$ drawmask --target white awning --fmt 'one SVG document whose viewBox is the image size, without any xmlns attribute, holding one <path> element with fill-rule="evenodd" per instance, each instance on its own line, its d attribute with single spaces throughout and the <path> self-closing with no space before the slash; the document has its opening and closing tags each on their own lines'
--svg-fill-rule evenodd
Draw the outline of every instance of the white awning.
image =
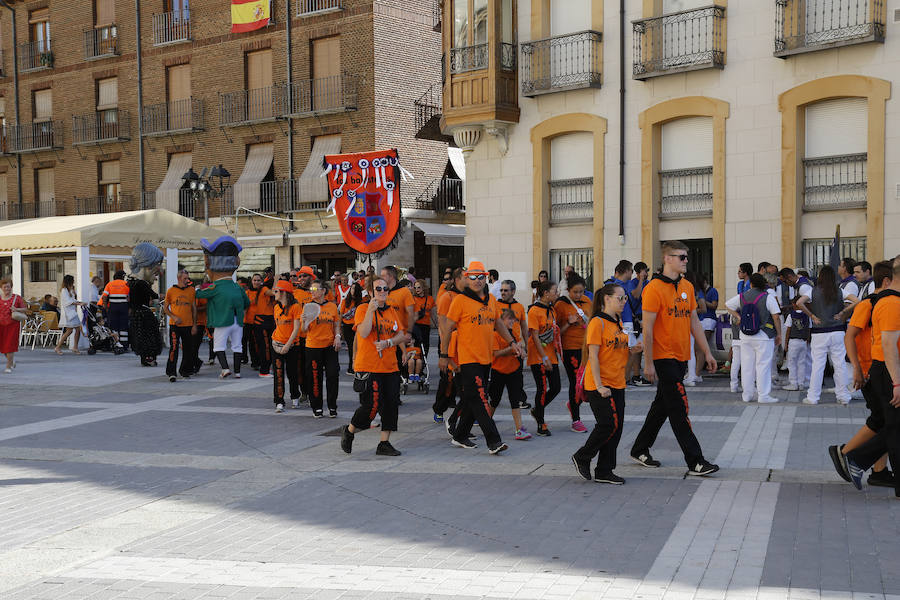
<svg viewBox="0 0 900 600">
<path fill-rule="evenodd" d="M 341 150 L 341 137 L 333 134 L 328 136 L 320 136 L 315 139 L 307 165 L 299 179 L 301 202 L 330 202 L 329 197 L 327 180 L 321 176 L 324 172 L 324 159 L 325 155 L 339 154 Z"/>
<path fill-rule="evenodd" d="M 466 226 L 457 224 L 449 224 L 426 222 L 411 222 L 412 226 L 425 234 L 425 242 L 427 245 L 444 246 L 463 246 L 466 232 Z"/>
<path fill-rule="evenodd" d="M 466 166 L 462 151 L 458 148 L 448 148 L 448 158 L 454 170 L 461 180 L 465 181 L 466 177 Z"/>
<path fill-rule="evenodd" d="M 272 165 L 274 150 L 274 143 L 262 143 L 250 146 L 243 171 L 234 186 L 234 192 L 235 208 L 240 207 L 256 210 L 260 209 L 260 184 L 268 173 Z"/>
<path fill-rule="evenodd" d="M 179 194 L 183 184 L 182 176 L 192 167 L 192 153 L 178 153 L 171 155 L 168 169 L 165 178 L 155 192 L 156 208 L 165 209 L 179 214 Z"/>
</svg>

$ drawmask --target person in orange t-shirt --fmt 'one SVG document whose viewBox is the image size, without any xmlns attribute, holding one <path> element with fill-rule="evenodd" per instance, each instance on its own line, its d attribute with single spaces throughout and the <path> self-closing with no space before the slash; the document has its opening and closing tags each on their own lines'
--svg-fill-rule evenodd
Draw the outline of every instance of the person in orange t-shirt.
<svg viewBox="0 0 900 600">
<path fill-rule="evenodd" d="M 401 380 L 395 347 L 403 351 L 411 338 L 402 327 L 402 316 L 388 303 L 389 285 L 383 278 L 376 278 L 373 284 L 372 299 L 364 310 L 357 310 L 355 315 L 356 333 L 354 368 L 358 382 L 364 389 L 359 393 L 360 405 L 354 413 L 349 424 L 341 428 L 341 448 L 347 455 L 351 453 L 355 432 L 368 429 L 377 414 L 381 416 L 381 440 L 376 449 L 376 455 L 397 456 L 402 454 L 392 446 L 389 440 L 392 432 L 397 430 Z M 363 379 L 359 379 L 365 374 L 369 375 Z"/>
<path fill-rule="evenodd" d="M 327 402 L 330 418 L 337 418 L 337 404 L 339 371 L 338 354 L 341 344 L 341 335 L 340 331 L 341 319 L 336 305 L 326 300 L 326 288 L 323 281 L 317 280 L 312 283 L 309 289 L 312 296 L 312 302 L 319 306 L 319 315 L 310 322 L 303 320 L 301 331 L 306 332 L 306 347 L 304 369 L 304 378 L 309 382 L 310 404 L 314 417 L 320 419 L 323 415 L 323 387 L 327 389 Z M 325 378 L 323 386 L 323 373 Z"/>
<path fill-rule="evenodd" d="M 544 420 L 545 409 L 560 392 L 561 386 L 557 350 L 559 336 L 553 304 L 557 299 L 557 285 L 549 281 L 540 281 L 536 289 L 536 302 L 530 308 L 527 315 L 528 328 L 528 364 L 532 372 L 536 386 L 535 401 L 531 414 L 537 424 L 537 434 L 550 437 L 551 433 Z"/>
<path fill-rule="evenodd" d="M 616 465 L 616 452 L 623 428 L 626 380 L 626 366 L 629 355 L 629 335 L 624 331 L 621 316 L 627 300 L 625 288 L 615 283 L 608 283 L 598 291 L 591 311 L 593 315 L 588 325 L 584 342 L 586 350 L 583 385 L 587 401 L 596 419 L 596 423 L 583 446 L 573 454 L 572 460 L 578 474 L 587 481 L 592 479 L 590 466 L 593 459 L 597 457 L 593 478 L 596 482 L 620 485 L 626 482 L 612 471 Z M 631 352 L 640 352 L 640 346 L 636 345 Z"/>
<path fill-rule="evenodd" d="M 274 283 L 275 302 L 273 308 L 273 321 L 275 326 L 271 338 L 273 365 L 273 388 L 275 408 L 278 413 L 283 412 L 285 407 L 284 395 L 285 391 L 285 377 L 287 377 L 293 409 L 298 408 L 300 396 L 298 364 L 299 349 L 298 344 L 301 322 L 301 309 L 293 295 L 293 286 L 289 281 L 280 280 Z"/>
<path fill-rule="evenodd" d="M 179 264 L 177 275 L 177 283 L 167 291 L 163 303 L 163 309 L 169 317 L 169 351 L 166 369 L 166 373 L 171 383 L 176 381 L 176 369 L 180 345 L 183 345 L 181 364 L 177 372 L 184 378 L 189 378 L 195 371 L 193 344 L 197 330 L 196 317 L 195 290 L 190 284 L 190 277 L 188 272 L 183 266 Z"/>
<path fill-rule="evenodd" d="M 531 434 L 524 428 L 521 418 L 521 404 L 525 397 L 522 367 L 522 361 L 516 354 L 514 345 L 520 345 L 521 339 L 515 332 L 518 318 L 514 310 L 505 307 L 501 312 L 501 318 L 514 339 L 514 343 L 507 343 L 496 331 L 494 332 L 493 361 L 491 367 L 489 392 L 491 412 L 492 417 L 502 398 L 503 390 L 507 390 L 515 427 L 515 440 L 526 440 L 531 438 Z"/>
<path fill-rule="evenodd" d="M 454 330 L 458 331 L 458 345 L 461 388 L 461 410 L 453 434 L 452 445 L 470 449 L 478 446 L 468 438 L 473 424 L 477 421 L 484 435 L 490 454 L 496 454 L 507 449 L 489 412 L 488 383 L 493 355 L 493 332 L 497 331 L 506 342 L 513 343 L 516 356 L 521 355 L 521 350 L 500 318 L 500 310 L 494 297 L 486 291 L 487 272 L 482 263 L 473 260 L 465 272 L 466 289 L 452 300 L 441 332 L 442 348 L 439 363 L 441 370 L 447 369 L 449 359 L 447 352 L 450 335 Z"/>
<path fill-rule="evenodd" d="M 572 421 L 571 430 L 580 433 L 587 433 L 587 427 L 581 422 L 579 404 L 575 401 L 576 371 L 582 360 L 582 347 L 584 343 L 587 325 L 592 311 L 592 303 L 584 294 L 586 285 L 584 279 L 575 274 L 568 283 L 568 296 L 561 296 L 554 306 L 557 317 L 557 324 L 560 330 L 562 351 L 562 361 L 568 380 L 568 399 L 567 406 Z"/>
<path fill-rule="evenodd" d="M 254 274 L 251 279 L 251 284 L 247 292 L 250 303 L 250 318 L 248 322 L 252 325 L 251 349 L 255 350 L 255 354 L 251 353 L 251 368 L 258 368 L 260 377 L 271 377 L 270 369 L 272 360 L 271 344 L 272 334 L 275 328 L 274 315 L 274 293 L 269 287 L 264 285 L 262 274 Z"/>
<path fill-rule="evenodd" d="M 208 338 L 208 355 L 207 360 L 210 365 L 214 364 L 215 360 L 213 346 L 214 328 L 207 328 L 207 314 L 206 310 L 207 300 L 202 298 L 196 298 L 195 302 L 197 319 L 197 332 L 194 337 L 193 344 L 195 367 L 194 372 L 198 373 L 204 361 L 200 357 L 200 352 L 204 333 Z M 199 286 L 195 286 L 195 293 Z"/>
<path fill-rule="evenodd" d="M 434 422 L 439 423 L 444 422 L 444 413 L 451 408 L 455 408 L 447 420 L 447 430 L 451 437 L 459 416 L 458 405 L 456 401 L 457 390 L 455 375 L 459 363 L 454 361 L 455 368 L 439 368 L 439 380 L 432 409 Z M 446 315 L 453 300 L 465 286 L 465 278 L 463 269 L 458 268 L 451 273 L 450 279 L 441 288 L 444 293 L 439 292 L 436 310 L 439 335 L 443 336 L 446 329 Z M 439 340 L 440 344 L 444 343 L 442 337 Z"/>
<path fill-rule="evenodd" d="M 342 322 L 342 337 L 347 346 L 348 354 L 348 364 L 346 372 L 349 375 L 353 375 L 353 365 L 355 334 L 354 329 L 356 311 L 362 306 L 367 303 L 367 298 L 363 296 L 363 285 L 359 282 L 354 282 L 340 304 L 340 311 Z"/>
<path fill-rule="evenodd" d="M 691 352 L 690 339 L 691 335 L 704 358 L 709 372 L 715 372 L 717 366 L 708 346 L 705 334 L 699 320 L 694 287 L 682 277 L 687 270 L 688 256 L 687 246 L 678 240 L 662 244 L 663 267 L 661 273 L 655 274 L 642 293 L 642 305 L 645 361 L 644 377 L 652 382 L 658 382 L 657 392 L 643 425 L 634 442 L 631 453 L 633 459 L 645 467 L 659 467 L 660 463 L 654 459 L 649 452 L 667 418 L 688 464 L 688 475 L 707 476 L 718 471 L 718 466 L 706 461 L 688 418 L 688 399 L 683 382 Z"/>
<path fill-rule="evenodd" d="M 297 273 L 297 282 L 293 294 L 300 306 L 301 312 L 306 304 L 312 301 L 312 297 L 309 290 L 312 280 L 316 277 L 312 268 L 308 266 L 302 266 Z M 304 373 L 303 365 L 305 365 L 306 347 L 306 334 L 301 328 L 300 337 L 298 342 L 299 348 L 300 379 L 301 393 L 302 391 L 301 403 L 308 402 L 311 394 L 309 382 Z"/>
<path fill-rule="evenodd" d="M 413 285 L 414 318 L 416 319 L 412 331 L 414 343 L 423 345 L 424 353 L 426 359 L 430 348 L 430 335 L 432 325 L 436 323 L 436 316 L 435 301 L 433 297 L 427 293 L 427 289 L 424 280 L 417 280 Z"/>
</svg>

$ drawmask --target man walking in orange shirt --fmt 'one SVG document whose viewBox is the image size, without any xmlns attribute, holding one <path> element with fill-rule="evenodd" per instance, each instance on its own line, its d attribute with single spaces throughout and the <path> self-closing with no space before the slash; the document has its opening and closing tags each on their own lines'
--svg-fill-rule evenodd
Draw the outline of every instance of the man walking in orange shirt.
<svg viewBox="0 0 900 600">
<path fill-rule="evenodd" d="M 177 283 L 168 290 L 165 296 L 163 307 L 165 312 L 169 317 L 169 352 L 166 369 L 170 382 L 176 382 L 176 368 L 180 345 L 183 346 L 181 366 L 178 372 L 183 378 L 189 378 L 195 371 L 193 344 L 193 340 L 197 330 L 196 325 L 197 319 L 195 297 L 195 291 L 191 284 L 188 272 L 182 265 L 178 265 Z"/>
</svg>

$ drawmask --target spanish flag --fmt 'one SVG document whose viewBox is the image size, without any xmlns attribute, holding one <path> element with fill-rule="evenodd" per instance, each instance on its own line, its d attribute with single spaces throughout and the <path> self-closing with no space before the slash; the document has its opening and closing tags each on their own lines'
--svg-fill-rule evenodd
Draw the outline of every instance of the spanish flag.
<svg viewBox="0 0 900 600">
<path fill-rule="evenodd" d="M 270 0 L 232 0 L 231 5 L 232 26 L 231 33 L 239 33 L 252 31 L 267 26 L 270 21 L 270 14 L 271 4 Z"/>
</svg>

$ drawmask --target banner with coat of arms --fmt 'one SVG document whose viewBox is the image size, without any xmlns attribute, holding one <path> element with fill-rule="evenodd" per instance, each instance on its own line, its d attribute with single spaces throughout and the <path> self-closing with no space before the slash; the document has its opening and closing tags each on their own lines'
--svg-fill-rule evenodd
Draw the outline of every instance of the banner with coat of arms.
<svg viewBox="0 0 900 600">
<path fill-rule="evenodd" d="M 240 33 L 252 31 L 269 25 L 271 14 L 271 0 L 232 0 L 231 5 L 232 26 L 231 33 Z"/>
<path fill-rule="evenodd" d="M 336 215 L 345 243 L 360 255 L 379 255 L 389 250 L 395 245 L 400 225 L 401 214 L 400 197 L 400 181 L 412 177 L 410 173 L 400 165 L 397 149 L 349 154 L 328 155 L 324 157 L 325 172 L 322 176 L 327 178 L 330 200 L 327 212 Z"/>
</svg>

